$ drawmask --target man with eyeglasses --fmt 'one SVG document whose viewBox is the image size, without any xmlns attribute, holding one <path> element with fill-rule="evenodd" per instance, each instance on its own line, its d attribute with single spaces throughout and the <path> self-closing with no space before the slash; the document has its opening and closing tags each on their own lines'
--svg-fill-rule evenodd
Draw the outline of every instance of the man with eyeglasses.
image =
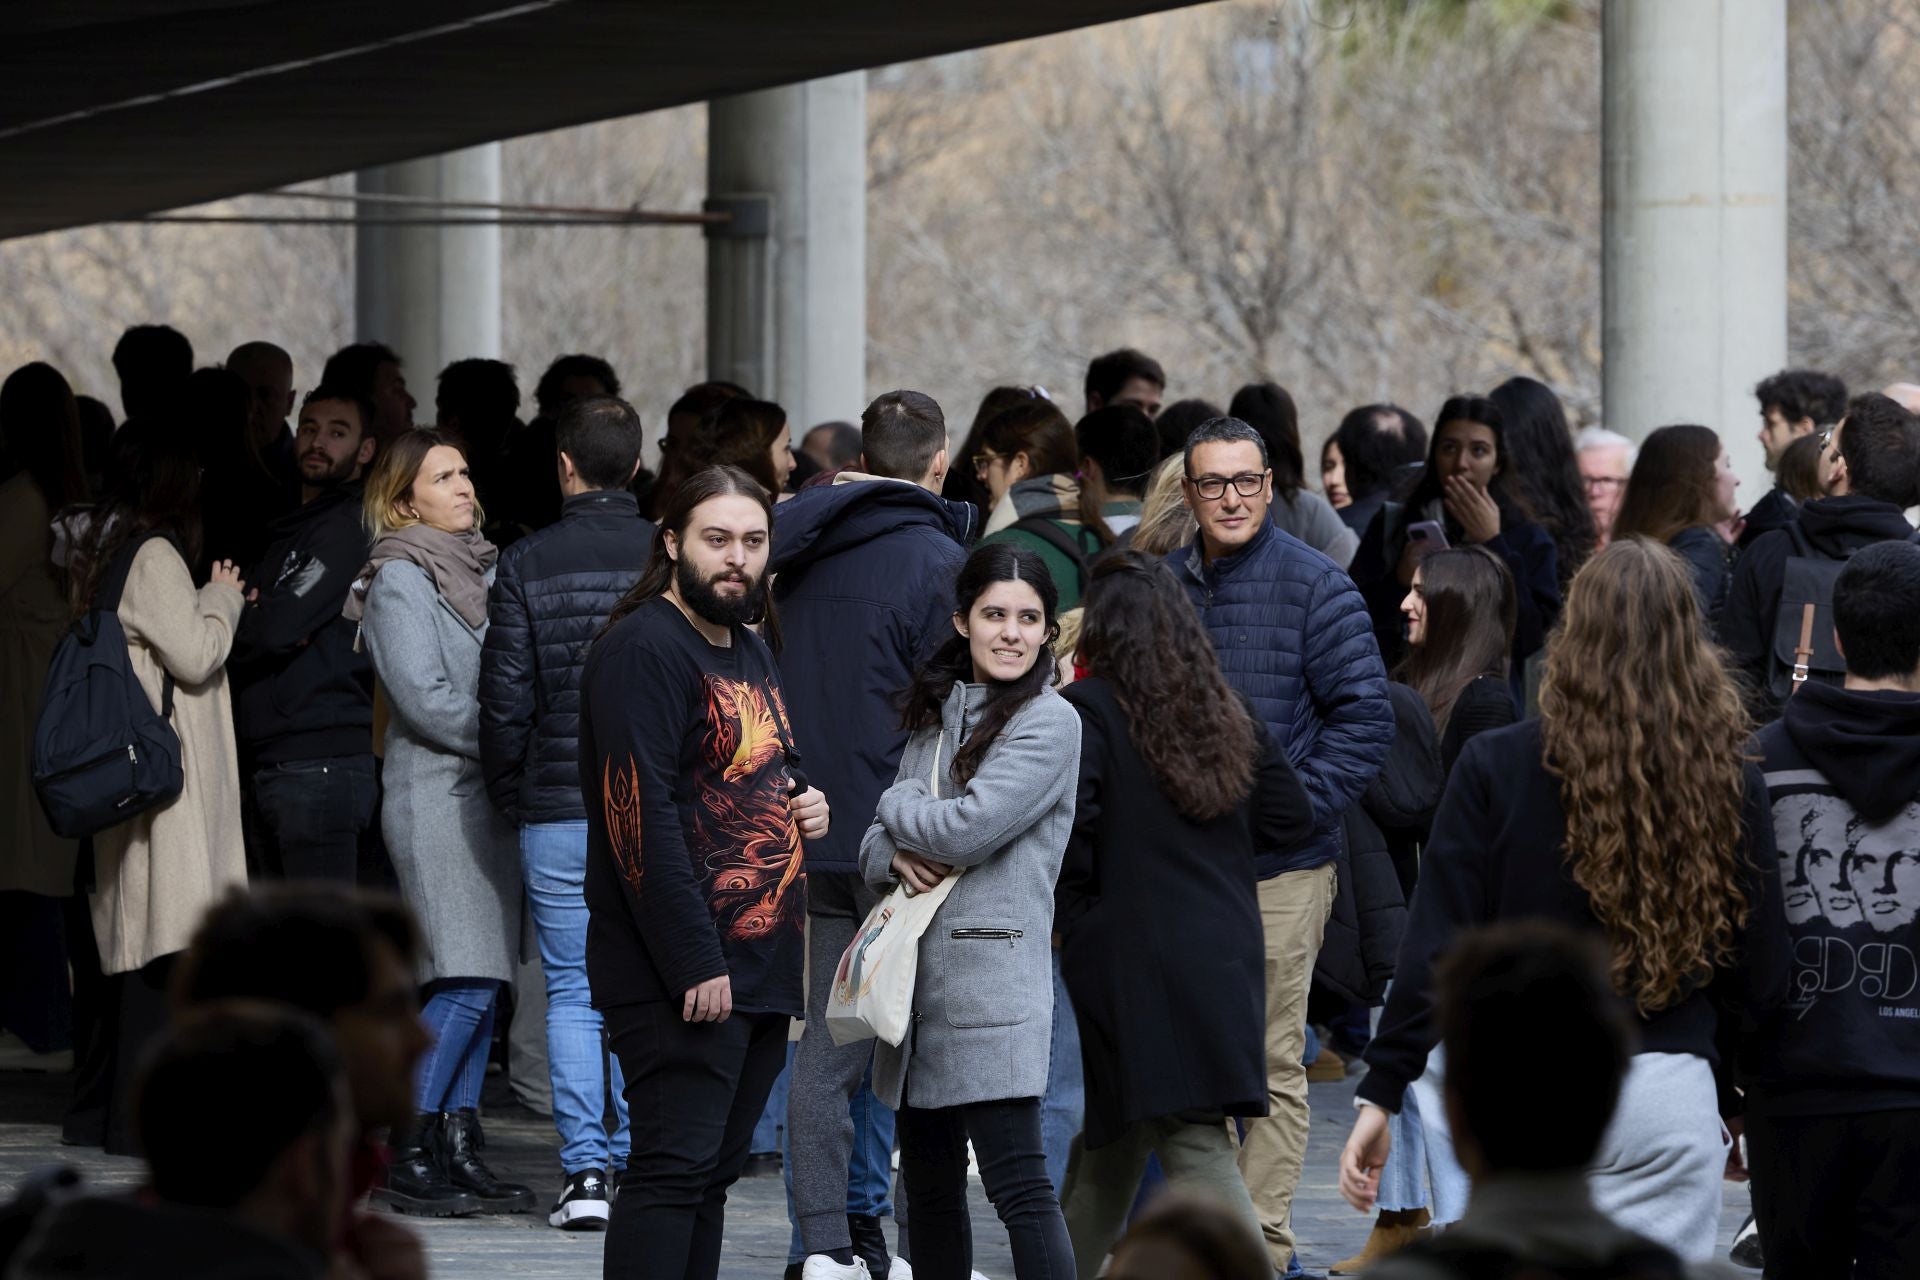
<svg viewBox="0 0 1920 1280">
<path fill-rule="evenodd" d="M 1618 433 L 1598 427 L 1586 427 L 1576 436 L 1576 455 L 1588 505 L 1593 518 L 1598 538 L 1596 549 L 1606 545 L 1625 494 L 1628 479 L 1637 454 L 1637 448 L 1632 440 Z"/>
<path fill-rule="evenodd" d="M 1396 732 L 1385 673 L 1366 605 L 1346 573 L 1332 560 L 1269 523 L 1273 478 L 1262 437 L 1245 422 L 1229 417 L 1204 422 L 1189 436 L 1184 453 L 1183 493 L 1199 524 L 1195 541 L 1169 556 L 1169 565 L 1185 585 L 1208 630 L 1226 676 L 1287 749 L 1314 803 L 1314 835 L 1296 848 L 1256 850 L 1260 900 L 1266 944 L 1268 1116 L 1249 1122 L 1239 1162 L 1276 1268 L 1284 1274 L 1299 1274 L 1289 1213 L 1304 1161 L 1310 1116 L 1303 1056 L 1308 988 L 1334 898 L 1343 813 L 1379 772 Z"/>
</svg>

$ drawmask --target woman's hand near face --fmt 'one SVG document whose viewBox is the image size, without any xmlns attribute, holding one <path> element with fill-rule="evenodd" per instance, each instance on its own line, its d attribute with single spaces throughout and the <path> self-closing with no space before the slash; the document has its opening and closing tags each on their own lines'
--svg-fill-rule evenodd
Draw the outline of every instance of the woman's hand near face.
<svg viewBox="0 0 1920 1280">
<path fill-rule="evenodd" d="M 1445 478 L 1443 503 L 1448 513 L 1460 526 L 1466 541 L 1473 544 L 1483 544 L 1498 536 L 1501 530 L 1500 510 L 1490 494 L 1463 476 L 1456 475 Z"/>
</svg>

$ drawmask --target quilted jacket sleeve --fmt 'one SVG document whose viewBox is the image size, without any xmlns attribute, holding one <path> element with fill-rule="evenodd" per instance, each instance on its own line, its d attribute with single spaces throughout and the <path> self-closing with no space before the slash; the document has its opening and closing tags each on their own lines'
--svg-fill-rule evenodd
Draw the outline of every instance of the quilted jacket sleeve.
<svg viewBox="0 0 1920 1280">
<path fill-rule="evenodd" d="M 1329 831 L 1378 773 L 1394 740 L 1395 724 L 1384 669 L 1365 602 L 1344 573 L 1333 571 L 1321 575 L 1311 593 L 1305 637 L 1305 682 L 1321 728 L 1313 749 L 1300 764 L 1300 774 L 1313 803 L 1316 829 Z"/>
<path fill-rule="evenodd" d="M 502 556 L 489 598 L 489 628 L 483 647 L 479 692 L 480 714 L 480 749 L 486 786 L 493 805 L 504 815 L 517 820 L 520 784 L 527 770 L 533 737 L 536 700 L 533 639 L 527 599 L 515 556 Z"/>
</svg>

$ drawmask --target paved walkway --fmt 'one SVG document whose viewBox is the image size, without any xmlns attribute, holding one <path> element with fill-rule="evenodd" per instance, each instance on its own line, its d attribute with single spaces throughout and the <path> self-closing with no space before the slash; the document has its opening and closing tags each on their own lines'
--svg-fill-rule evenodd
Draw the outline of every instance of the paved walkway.
<svg viewBox="0 0 1920 1280">
<path fill-rule="evenodd" d="M 414 1219 L 429 1247 L 433 1275 L 440 1280 L 491 1280 L 495 1277 L 532 1277 L 544 1280 L 589 1280 L 600 1275 L 603 1235 L 563 1233 L 545 1226 L 544 1208 L 559 1186 L 551 1122 L 510 1104 L 493 1110 L 487 1123 L 488 1157 L 501 1175 L 534 1186 L 542 1201 L 540 1214 L 437 1222 Z M 76 1166 L 96 1185 L 127 1185 L 138 1179 L 138 1161 L 58 1145 L 58 1121 L 68 1088 L 68 1078 L 0 1072 L 0 1198 L 9 1195 L 28 1171 L 61 1161 Z M 1294 1212 L 1303 1263 L 1319 1271 L 1358 1250 L 1369 1225 L 1339 1198 L 1335 1173 L 1337 1157 L 1351 1123 L 1353 1081 L 1312 1085 L 1313 1118 L 1306 1170 Z M 738 1183 L 729 1203 L 722 1280 L 778 1280 L 786 1261 L 789 1234 L 781 1179 L 761 1176 Z M 1014 1280 L 1005 1234 L 975 1182 L 975 1267 L 993 1280 Z M 1746 1190 L 1729 1186 L 1722 1226 L 1723 1249 L 1746 1212 Z M 208 1140 L 217 1142 L 222 1128 L 246 1120 L 236 1116 L 207 1117 Z"/>
</svg>

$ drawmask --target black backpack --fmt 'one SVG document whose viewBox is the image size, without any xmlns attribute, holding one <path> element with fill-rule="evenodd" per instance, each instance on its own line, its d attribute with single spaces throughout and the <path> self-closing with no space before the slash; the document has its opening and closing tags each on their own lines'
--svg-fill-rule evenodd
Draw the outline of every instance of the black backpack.
<svg viewBox="0 0 1920 1280">
<path fill-rule="evenodd" d="M 170 722 L 174 690 L 173 677 L 164 674 L 161 711 L 156 713 L 132 670 L 128 642 L 116 613 L 136 552 L 151 538 L 164 537 L 178 549 L 170 534 L 151 532 L 131 540 L 117 555 L 99 585 L 89 609 L 61 639 L 50 662 L 34 736 L 31 780 L 54 833 L 67 838 L 90 837 L 178 796 L 183 788 L 181 744 Z"/>
<path fill-rule="evenodd" d="M 1781 595 L 1775 620 L 1769 679 L 1770 692 L 1783 702 L 1807 679 L 1837 685 L 1843 681 L 1846 667 L 1834 638 L 1833 591 L 1847 559 L 1830 557 L 1813 547 L 1796 520 L 1784 527 L 1793 547 L 1784 565 Z M 1920 531 L 1908 539 L 1920 544 Z"/>
</svg>

